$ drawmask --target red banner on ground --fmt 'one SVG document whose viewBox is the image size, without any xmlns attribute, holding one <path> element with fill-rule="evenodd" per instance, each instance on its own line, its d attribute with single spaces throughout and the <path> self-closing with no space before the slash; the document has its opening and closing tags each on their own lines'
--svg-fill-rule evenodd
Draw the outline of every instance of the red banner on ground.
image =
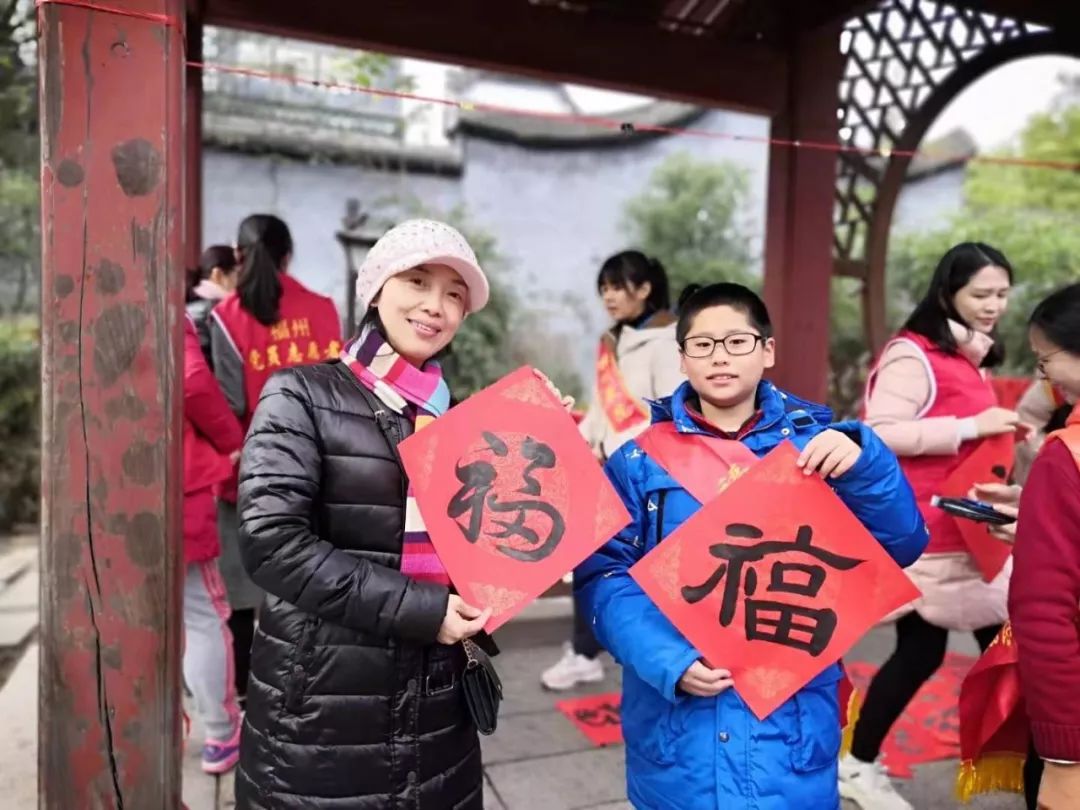
<svg viewBox="0 0 1080 810">
<path fill-rule="evenodd" d="M 556 708 L 567 717 L 582 734 L 596 747 L 619 744 L 623 742 L 621 727 L 621 696 L 617 693 L 611 693 L 561 701 L 556 704 Z"/>
<path fill-rule="evenodd" d="M 829 665 L 836 662 L 880 618 L 919 595 L 917 589 L 820 476 L 805 476 L 796 465 L 798 450 L 785 442 L 745 472 L 630 570 L 647 594 L 713 667 L 731 669 L 736 690 L 759 718 L 764 718 Z"/>
<path fill-rule="evenodd" d="M 972 657 L 949 652 L 935 675 L 921 687 L 893 725 L 882 746 L 881 761 L 890 777 L 909 778 L 914 777 L 913 766 L 936 761 L 955 759 L 960 755 L 960 735 L 957 705 L 962 681 L 975 662 Z M 861 697 L 865 697 L 866 691 L 877 669 L 875 665 L 864 662 L 852 662 L 847 665 L 847 670 Z"/>
<path fill-rule="evenodd" d="M 401 457 L 415 488 L 418 505 L 431 540 L 457 590 L 467 602 L 494 611 L 486 629 L 493 632 L 629 523 L 630 517 L 561 403 L 530 368 L 521 368 L 467 400 L 400 444 Z"/>
</svg>

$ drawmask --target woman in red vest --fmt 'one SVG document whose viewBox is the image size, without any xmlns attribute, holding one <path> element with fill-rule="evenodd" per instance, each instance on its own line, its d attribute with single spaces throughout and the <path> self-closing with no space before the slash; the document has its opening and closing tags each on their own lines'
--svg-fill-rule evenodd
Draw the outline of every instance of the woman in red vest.
<svg viewBox="0 0 1080 810">
<path fill-rule="evenodd" d="M 1080 408 L 1074 408 L 1064 429 L 1050 435 L 1034 462 L 1020 500 L 1020 518 L 1016 529 L 1015 562 L 1009 593 L 1009 612 L 1018 655 L 1022 694 L 1030 723 L 1034 748 L 1045 764 L 1036 806 L 1052 810 L 1080 808 L 1080 605 Z M 1073 285 L 1051 295 L 1036 307 L 1030 321 L 1030 340 L 1040 372 L 1073 402 L 1080 396 L 1080 285 Z M 1033 792 L 1030 776 L 1024 786 Z"/>
<path fill-rule="evenodd" d="M 665 269 L 659 261 L 635 250 L 627 250 L 611 256 L 602 264 L 597 279 L 597 290 L 613 324 L 601 337 L 598 348 L 595 386 L 591 404 L 579 429 L 601 462 L 650 425 L 648 401 L 671 395 L 683 380 L 675 335 L 676 319 L 670 310 L 669 284 Z M 561 659 L 541 673 L 542 686 L 553 691 L 568 690 L 582 683 L 594 683 L 604 680 L 603 668 L 599 657 L 601 649 L 589 624 L 575 607 L 573 640 L 565 646 Z"/>
<path fill-rule="evenodd" d="M 239 227 L 236 256 L 240 269 L 235 291 L 215 306 L 211 312 L 210 333 L 214 372 L 230 405 L 246 431 L 265 382 L 278 369 L 336 359 L 342 348 L 339 316 L 332 300 L 311 291 L 287 273 L 293 250 L 293 241 L 287 225 L 276 216 L 260 214 L 247 217 Z M 236 488 L 234 476 L 219 493 L 219 527 L 222 549 L 220 565 L 232 609 L 230 623 L 235 643 L 237 691 L 245 695 L 256 609 L 262 601 L 262 593 L 249 578 L 240 559 L 237 537 Z"/>
<path fill-rule="evenodd" d="M 1020 421 L 1016 413 L 999 407 L 986 371 L 1003 360 L 1003 348 L 995 338 L 995 327 L 1006 308 L 1014 272 L 1004 255 L 983 243 L 961 243 L 947 252 L 937 266 L 927 292 L 897 336 L 885 348 L 869 377 L 865 402 L 865 419 L 897 455 L 915 492 L 931 535 L 927 552 L 907 572 L 924 593 L 897 618 L 897 647 L 870 684 L 855 728 L 851 752 L 840 763 L 841 794 L 866 810 L 911 810 L 911 805 L 896 792 L 877 759 L 888 731 L 921 686 L 934 674 L 944 660 L 949 630 L 973 631 L 981 648 L 987 648 L 1005 620 L 1008 567 L 990 583 L 984 582 L 951 517 L 929 505 L 953 471 L 974 451 L 983 437 L 1016 432 Z"/>
</svg>

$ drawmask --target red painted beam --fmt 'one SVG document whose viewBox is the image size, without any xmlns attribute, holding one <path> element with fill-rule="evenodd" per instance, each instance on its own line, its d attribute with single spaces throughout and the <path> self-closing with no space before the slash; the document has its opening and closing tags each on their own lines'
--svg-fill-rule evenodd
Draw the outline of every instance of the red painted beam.
<svg viewBox="0 0 1080 810">
<path fill-rule="evenodd" d="M 836 179 L 836 153 L 776 146 L 770 148 L 764 292 L 777 333 L 778 353 L 773 379 L 798 394 L 821 402 L 826 395 L 829 365 L 830 284 L 833 272 L 833 197 Z M 839 46 L 839 26 L 831 26 L 799 37 L 793 48 L 787 109 L 772 119 L 772 137 L 832 143 L 837 139 L 838 86 L 843 64 Z"/>
<path fill-rule="evenodd" d="M 202 71 L 197 68 L 187 68 L 185 98 L 185 118 L 184 123 L 186 180 L 184 189 L 185 255 L 186 268 L 192 269 L 196 267 L 203 248 L 202 228 L 203 186 L 202 180 L 203 94 Z M 189 1 L 186 34 L 188 60 L 194 62 L 203 61 L 203 29 L 201 4 Z"/>
<path fill-rule="evenodd" d="M 768 114 L 781 109 L 785 90 L 785 55 L 762 44 L 745 44 L 672 33 L 644 21 L 530 5 L 523 0 L 402 0 L 378 6 L 341 0 L 299 3 L 294 0 L 206 0 L 206 23 L 307 39 L 561 81 L 574 81 L 714 106 Z"/>
<path fill-rule="evenodd" d="M 180 800 L 180 751 L 181 401 L 182 230 L 183 0 L 111 0 L 109 6 L 134 12 L 170 15 L 173 25 L 47 2 L 39 10 L 43 236 L 42 293 L 43 384 L 41 673 L 39 767 L 39 807 L 60 810 L 88 808 L 176 808 Z"/>
</svg>

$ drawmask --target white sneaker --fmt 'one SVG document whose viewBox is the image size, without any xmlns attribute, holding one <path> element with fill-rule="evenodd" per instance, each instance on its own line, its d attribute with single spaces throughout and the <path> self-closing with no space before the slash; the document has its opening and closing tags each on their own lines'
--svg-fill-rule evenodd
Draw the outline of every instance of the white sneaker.
<svg viewBox="0 0 1080 810">
<path fill-rule="evenodd" d="M 848 754 L 839 761 L 839 790 L 841 797 L 853 801 L 863 810 L 914 810 L 913 806 L 897 793 L 883 766 L 878 762 L 866 763 Z"/>
<path fill-rule="evenodd" d="M 590 659 L 573 651 L 572 645 L 566 644 L 563 656 L 558 662 L 543 672 L 541 676 L 541 683 L 547 689 L 554 691 L 562 691 L 570 689 L 581 683 L 596 683 L 602 681 L 604 677 L 603 666 L 598 659 Z"/>
</svg>

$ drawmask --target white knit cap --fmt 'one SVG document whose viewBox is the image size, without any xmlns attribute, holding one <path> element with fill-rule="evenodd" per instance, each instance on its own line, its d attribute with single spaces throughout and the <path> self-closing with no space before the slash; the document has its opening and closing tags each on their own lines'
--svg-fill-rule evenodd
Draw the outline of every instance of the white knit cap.
<svg viewBox="0 0 1080 810">
<path fill-rule="evenodd" d="M 489 285 L 474 253 L 464 238 L 456 229 L 442 222 L 424 219 L 407 220 L 394 227 L 381 237 L 370 250 L 358 271 L 356 294 L 362 305 L 362 311 L 366 311 L 386 281 L 393 276 L 421 265 L 434 264 L 444 265 L 458 272 L 468 289 L 467 312 L 478 312 L 488 303 Z"/>
</svg>

